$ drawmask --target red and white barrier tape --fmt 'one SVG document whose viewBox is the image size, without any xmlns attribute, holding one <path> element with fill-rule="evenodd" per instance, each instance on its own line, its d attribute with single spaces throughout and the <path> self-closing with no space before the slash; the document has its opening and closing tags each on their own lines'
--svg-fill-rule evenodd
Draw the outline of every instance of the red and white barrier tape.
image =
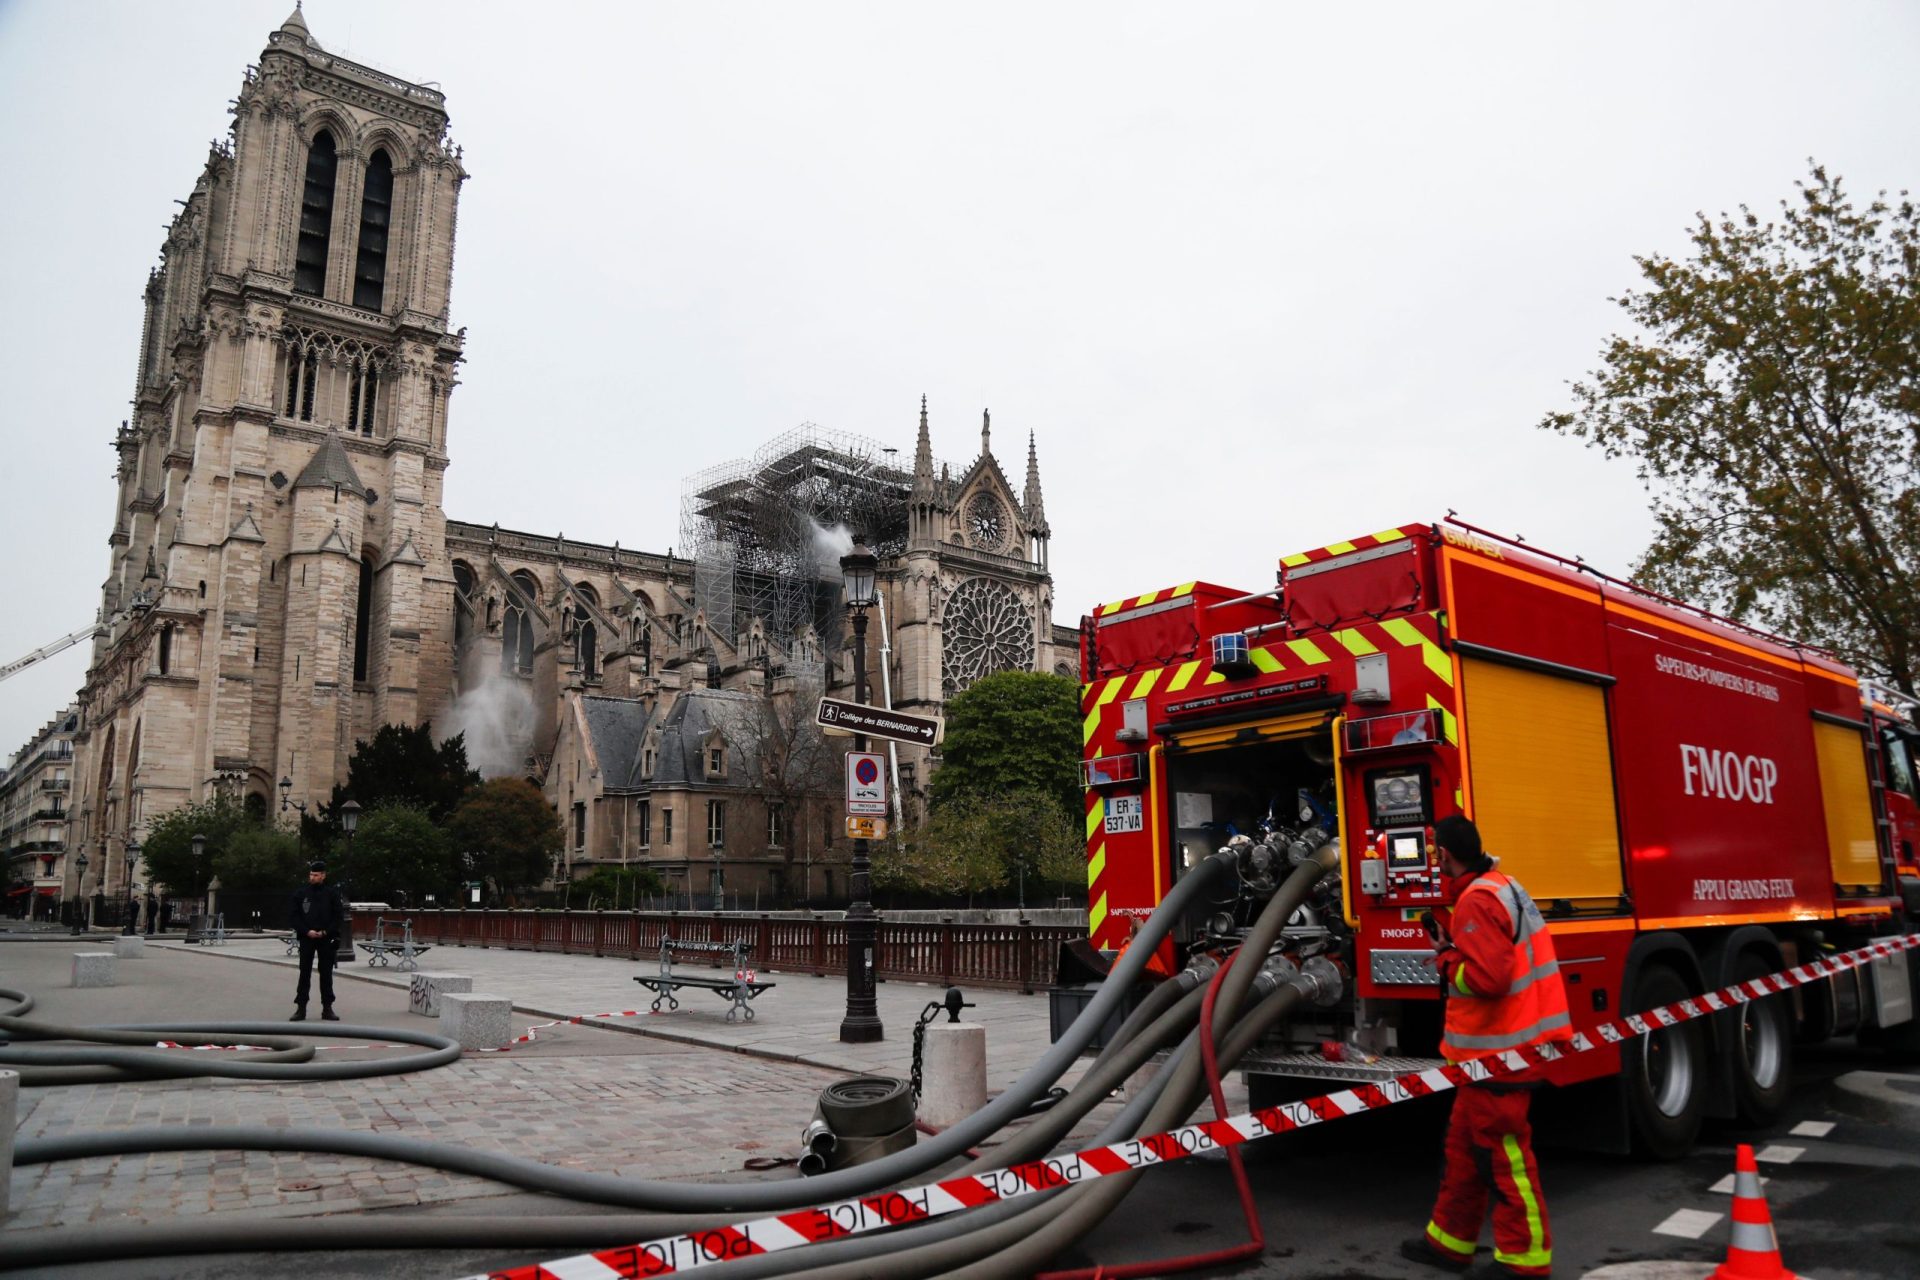
<svg viewBox="0 0 1920 1280">
<path fill-rule="evenodd" d="M 508 1052 L 516 1046 L 536 1040 L 538 1031 L 558 1026 L 582 1024 L 586 1019 L 601 1018 L 619 1018 L 651 1016 L 651 1010 L 625 1010 L 582 1014 L 530 1026 L 524 1034 L 497 1048 L 484 1048 L 477 1051 L 484 1053 Z"/>
<path fill-rule="evenodd" d="M 1137 1170 L 1449 1090 L 1461 1084 L 1501 1077 L 1737 1006 L 1920 945 L 1920 934 L 1877 940 L 1867 946 L 1601 1025 L 1575 1035 L 1565 1046 L 1543 1045 L 1407 1074 L 1379 1084 L 1362 1084 L 1320 1097 L 1184 1127 L 1111 1145 L 906 1189 L 789 1212 L 741 1223 L 524 1266 L 478 1274 L 463 1280 L 623 1280 L 667 1274 L 930 1219 L 990 1203 L 1058 1189 L 1108 1175 Z"/>
</svg>

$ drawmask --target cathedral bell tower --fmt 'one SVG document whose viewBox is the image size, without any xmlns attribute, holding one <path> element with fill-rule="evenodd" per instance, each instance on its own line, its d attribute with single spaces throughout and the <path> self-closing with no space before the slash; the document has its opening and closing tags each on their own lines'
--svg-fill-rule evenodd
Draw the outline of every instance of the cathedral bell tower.
<svg viewBox="0 0 1920 1280">
<path fill-rule="evenodd" d="M 222 792 L 277 808 L 279 778 L 291 779 L 291 799 L 324 803 L 354 744 L 384 723 L 414 723 L 442 712 L 451 696 L 451 590 L 441 505 L 449 402 L 463 341 L 448 317 L 456 209 L 465 171 L 448 135 L 443 94 L 328 53 L 296 8 L 248 70 L 235 100 L 230 138 L 215 143 L 148 279 L 132 415 L 114 436 L 119 488 L 97 639 L 82 698 L 74 838 L 105 852 L 102 885 L 116 887 L 130 874 L 118 852 L 160 812 Z"/>
</svg>

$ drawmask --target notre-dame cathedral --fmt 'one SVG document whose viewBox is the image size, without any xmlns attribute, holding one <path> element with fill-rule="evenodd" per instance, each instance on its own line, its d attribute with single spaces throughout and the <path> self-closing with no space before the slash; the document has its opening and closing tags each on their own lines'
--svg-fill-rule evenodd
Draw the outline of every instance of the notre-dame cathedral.
<svg viewBox="0 0 1920 1280">
<path fill-rule="evenodd" d="M 924 400 L 910 469 L 873 442 L 807 427 L 689 483 L 676 556 L 448 520 L 441 505 L 462 336 L 448 310 L 463 167 L 440 92 L 328 54 L 296 8 L 243 79 L 229 141 L 214 145 L 149 278 L 132 414 L 116 434 L 119 495 L 96 640 L 82 693 L 68 847 L 97 857 L 84 891 L 117 891 L 142 877 L 125 850 L 159 813 L 224 792 L 264 812 L 325 802 L 357 742 L 389 722 L 464 732 L 476 764 L 540 782 L 568 832 L 557 878 L 606 864 L 651 864 L 691 891 L 768 892 L 773 900 L 831 892 L 840 810 L 833 794 L 768 799 L 777 738 L 851 672 L 835 575 L 849 533 L 865 533 L 879 558 L 880 607 L 867 664 L 896 707 L 936 713 L 948 696 L 995 669 L 1077 672 L 1076 633 L 1052 626 L 1049 534 L 1032 436 L 1019 489 L 1000 467 L 983 414 L 978 457 L 961 468 L 936 464 Z M 904 749 L 897 765 L 909 809 L 938 758 Z"/>
</svg>

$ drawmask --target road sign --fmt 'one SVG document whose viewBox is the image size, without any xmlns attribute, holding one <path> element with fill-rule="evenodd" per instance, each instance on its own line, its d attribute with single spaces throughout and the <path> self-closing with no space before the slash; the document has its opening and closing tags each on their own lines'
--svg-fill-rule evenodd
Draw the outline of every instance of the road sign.
<svg viewBox="0 0 1920 1280">
<path fill-rule="evenodd" d="M 847 814 L 852 815 L 868 815 L 885 816 L 889 811 L 885 756 L 879 753 L 865 752 L 848 752 L 846 758 Z"/>
<path fill-rule="evenodd" d="M 846 817 L 846 834 L 848 838 L 875 840 L 883 839 L 887 836 L 889 828 L 887 819 L 877 817 L 851 816 Z"/>
<path fill-rule="evenodd" d="M 824 697 L 818 707 L 816 722 L 832 733 L 862 733 L 875 737 L 930 747 L 938 744 L 943 724 L 938 718 L 921 716 Z"/>
</svg>

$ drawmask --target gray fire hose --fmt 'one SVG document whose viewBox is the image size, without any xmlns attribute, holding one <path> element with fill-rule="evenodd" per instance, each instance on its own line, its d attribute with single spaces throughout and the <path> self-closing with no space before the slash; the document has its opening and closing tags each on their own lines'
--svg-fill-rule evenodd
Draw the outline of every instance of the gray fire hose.
<svg viewBox="0 0 1920 1280">
<path fill-rule="evenodd" d="M 1143 927 L 1135 946 L 1115 965 L 1108 982 L 1063 1037 L 1012 1086 L 971 1117 L 928 1142 L 871 1163 L 798 1183 L 694 1185 L 627 1179 L 544 1165 L 533 1161 L 393 1137 L 252 1126 L 197 1127 L 191 1130 L 143 1129 L 29 1140 L 16 1146 L 17 1165 L 101 1155 L 208 1149 L 323 1151 L 407 1162 L 483 1176 L 515 1185 L 595 1202 L 704 1215 L 793 1208 L 884 1188 L 935 1167 L 996 1132 L 1006 1121 L 1020 1116 L 1051 1087 L 1113 1013 L 1159 943 L 1211 881 L 1232 864 L 1233 854 L 1219 853 L 1204 860 L 1179 881 Z M 135 1029 L 169 1033 L 185 1030 L 257 1036 L 284 1025 L 242 1023 Z M 219 1229 L 201 1227 L 181 1247 L 198 1252 L 223 1250 L 227 1238 Z M 270 1071 L 355 1069 L 375 1064 L 260 1064 Z M 139 1251 L 151 1253 L 161 1244 L 158 1232 L 143 1231 Z M 333 1028 L 361 1034 L 402 1038 L 380 1028 Z M 283 1248 L 306 1247 L 292 1242 L 312 1238 L 289 1230 Z M 476 1222 L 474 1239 L 492 1240 L 484 1222 Z M 327 1247 L 338 1247 L 338 1232 L 326 1236 Z M 251 1239 L 232 1248 L 256 1248 Z"/>
</svg>

